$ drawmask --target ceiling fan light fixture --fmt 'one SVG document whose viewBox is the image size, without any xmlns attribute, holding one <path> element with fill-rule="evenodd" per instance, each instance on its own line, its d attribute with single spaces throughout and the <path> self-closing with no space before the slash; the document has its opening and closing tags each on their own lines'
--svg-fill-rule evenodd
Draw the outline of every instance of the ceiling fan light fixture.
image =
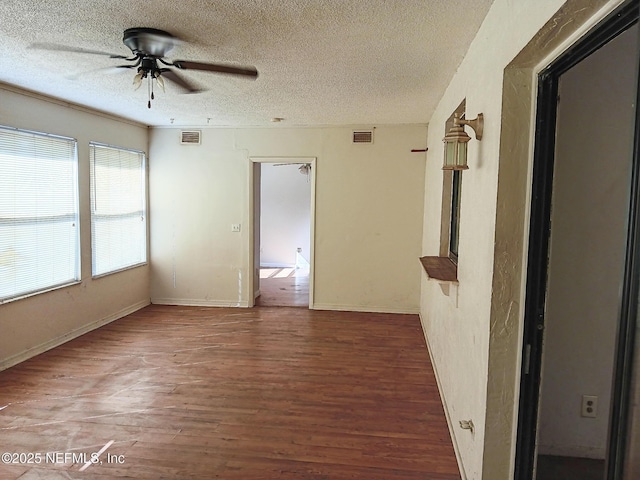
<svg viewBox="0 0 640 480">
<path fill-rule="evenodd" d="M 159 71 L 154 73 L 155 78 L 158 85 L 159 85 L 163 92 L 165 92 L 165 85 L 164 80 L 161 75 Z"/>
<path fill-rule="evenodd" d="M 141 85 L 143 76 L 143 72 L 141 71 L 135 75 L 133 80 L 134 90 L 137 90 Z"/>
</svg>

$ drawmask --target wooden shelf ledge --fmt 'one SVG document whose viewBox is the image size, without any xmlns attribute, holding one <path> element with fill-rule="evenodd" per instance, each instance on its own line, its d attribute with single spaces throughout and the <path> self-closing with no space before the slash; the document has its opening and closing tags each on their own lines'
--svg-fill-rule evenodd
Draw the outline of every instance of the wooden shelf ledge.
<svg viewBox="0 0 640 480">
<path fill-rule="evenodd" d="M 429 278 L 440 282 L 453 283 L 458 284 L 457 273 L 457 265 L 452 262 L 448 257 L 430 256 L 419 257 L 421 262 Z"/>
</svg>

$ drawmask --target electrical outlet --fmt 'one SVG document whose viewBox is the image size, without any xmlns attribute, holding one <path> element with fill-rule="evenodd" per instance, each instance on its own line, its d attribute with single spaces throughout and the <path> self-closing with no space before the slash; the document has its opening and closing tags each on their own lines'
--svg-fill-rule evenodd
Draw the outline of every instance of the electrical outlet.
<svg viewBox="0 0 640 480">
<path fill-rule="evenodd" d="M 241 225 L 239 224 L 232 224 L 231 229 L 232 232 L 240 232 L 241 230 Z"/>
<path fill-rule="evenodd" d="M 597 412 L 598 398 L 597 396 L 583 395 L 582 398 L 581 417 L 595 418 L 597 416 Z"/>
</svg>

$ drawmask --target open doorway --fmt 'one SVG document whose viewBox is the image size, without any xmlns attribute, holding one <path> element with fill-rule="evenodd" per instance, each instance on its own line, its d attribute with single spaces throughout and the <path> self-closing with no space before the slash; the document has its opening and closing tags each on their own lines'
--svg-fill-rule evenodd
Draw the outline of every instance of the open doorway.
<svg viewBox="0 0 640 480">
<path fill-rule="evenodd" d="M 253 243 L 252 247 L 254 271 L 253 280 L 254 306 L 280 306 L 311 307 L 313 296 L 313 244 L 315 165 L 315 158 L 262 158 L 252 158 L 252 206 Z"/>
<path fill-rule="evenodd" d="M 631 164 L 636 76 L 634 64 L 638 55 L 636 24 L 560 76 L 551 216 L 551 230 L 549 254 L 538 435 L 537 480 L 563 479 L 568 480 L 600 480 L 604 478 L 612 383 L 616 348 L 616 336 L 620 303 L 619 293 L 623 282 Z"/>
<path fill-rule="evenodd" d="M 630 383 L 633 376 L 631 362 L 636 321 L 638 254 L 637 219 L 638 185 L 638 113 L 635 107 L 638 94 L 638 2 L 629 2 L 594 29 L 578 46 L 572 48 L 540 74 L 534 162 L 521 385 L 515 477 L 520 480 L 592 480 L 632 478 L 624 475 L 623 468 L 628 429 Z"/>
</svg>

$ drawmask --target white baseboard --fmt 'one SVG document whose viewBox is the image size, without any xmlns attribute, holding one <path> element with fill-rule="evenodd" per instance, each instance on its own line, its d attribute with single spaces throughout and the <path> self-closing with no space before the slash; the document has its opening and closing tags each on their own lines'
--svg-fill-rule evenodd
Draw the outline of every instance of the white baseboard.
<svg viewBox="0 0 640 480">
<path fill-rule="evenodd" d="M 402 308 L 383 306 L 374 306 L 352 305 L 331 304 L 321 303 L 314 303 L 311 308 L 315 310 L 323 310 L 346 311 L 356 312 L 375 313 L 404 314 L 419 314 L 419 310 L 411 308 Z"/>
<path fill-rule="evenodd" d="M 7 369 L 22 362 L 38 355 L 78 337 L 112 322 L 143 308 L 150 304 L 149 300 L 145 300 L 132 305 L 118 311 L 103 318 L 82 326 L 76 329 L 41 344 L 28 349 L 5 359 L 0 360 L 0 371 Z"/>
<path fill-rule="evenodd" d="M 345 305 L 333 304 L 315 303 L 310 308 L 316 310 L 328 310 L 357 312 L 376 313 L 405 314 L 418 314 L 420 310 L 380 306 Z M 159 297 L 151 297 L 151 304 L 164 305 L 195 306 L 216 307 L 233 307 L 248 308 L 249 306 L 247 301 L 238 302 L 228 301 L 193 299 Z"/>
<path fill-rule="evenodd" d="M 212 301 L 199 299 L 169 298 L 151 298 L 151 304 L 164 305 L 192 306 L 205 307 L 231 307 L 248 308 L 248 302 L 246 301 L 239 302 L 225 301 Z"/>
<path fill-rule="evenodd" d="M 420 312 L 420 321 L 427 348 L 437 385 L 444 411 L 447 424 L 454 449 L 454 451 L 462 480 L 467 480 L 467 476 L 464 467 L 459 449 L 454 432 L 454 426 L 451 420 L 445 396 L 444 396 L 436 364 L 432 355 L 428 337 L 424 328 L 424 323 Z"/>
</svg>

